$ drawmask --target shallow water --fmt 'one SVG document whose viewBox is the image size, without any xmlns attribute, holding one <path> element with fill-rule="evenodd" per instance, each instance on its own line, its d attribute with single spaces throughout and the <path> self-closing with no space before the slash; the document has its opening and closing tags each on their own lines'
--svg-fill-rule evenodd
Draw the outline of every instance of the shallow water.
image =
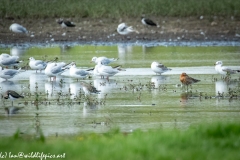
<svg viewBox="0 0 240 160">
<path fill-rule="evenodd" d="M 227 94 L 230 89 L 238 89 L 240 85 L 239 75 L 233 75 L 230 81 L 224 81 L 221 76 L 216 74 L 213 63 L 221 59 L 225 65 L 240 69 L 240 46 L 153 46 L 149 47 L 143 46 L 121 45 L 101 46 L 97 45 L 67 46 L 60 46 L 46 47 L 32 46 L 28 48 L 24 47 L 0 48 L 0 53 L 7 53 L 20 56 L 20 59 L 24 61 L 21 67 L 27 65 L 29 56 L 38 59 L 45 59 L 49 60 L 58 57 L 60 61 L 68 62 L 75 61 L 78 67 L 84 68 L 95 67 L 90 61 L 93 56 L 103 56 L 119 58 L 119 60 L 111 65 L 121 64 L 126 70 L 107 80 L 94 77 L 83 80 L 94 85 L 101 93 L 97 95 L 91 95 L 90 100 L 86 99 L 77 80 L 68 76 L 68 72 L 58 76 L 56 82 L 50 82 L 48 77 L 42 73 L 36 73 L 30 70 L 22 70 L 22 72 L 8 81 L 0 80 L 0 85 L 2 94 L 9 89 L 15 90 L 25 95 L 24 99 L 14 101 L 11 108 L 11 102 L 2 98 L 0 110 L 0 136 L 9 136 L 14 134 L 18 128 L 24 134 L 39 135 L 41 129 L 45 136 L 48 136 L 77 134 L 83 132 L 105 132 L 114 127 L 118 127 L 125 132 L 130 132 L 136 129 L 140 129 L 144 130 L 158 128 L 176 128 L 185 129 L 192 125 L 202 122 L 223 121 L 240 121 L 239 94 L 238 90 L 238 98 L 231 99 Z M 191 86 L 187 93 L 185 88 L 180 86 L 179 75 L 184 72 L 197 79 L 202 81 Z M 173 69 L 161 75 L 156 75 L 151 71 L 150 67 L 151 61 L 158 61 Z M 6 114 L 5 108 L 13 109 L 18 108 L 18 112 L 13 114 Z M 219 93 L 224 93 L 224 97 L 219 97 Z M 39 103 L 35 103 L 37 99 Z"/>
</svg>

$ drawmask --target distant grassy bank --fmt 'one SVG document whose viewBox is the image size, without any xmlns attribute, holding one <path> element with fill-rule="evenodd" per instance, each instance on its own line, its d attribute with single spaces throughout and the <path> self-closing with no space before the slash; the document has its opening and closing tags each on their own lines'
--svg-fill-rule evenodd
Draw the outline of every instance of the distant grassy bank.
<svg viewBox="0 0 240 160">
<path fill-rule="evenodd" d="M 196 128 L 191 128 L 185 131 L 179 130 L 167 130 L 159 129 L 146 132 L 140 131 L 135 131 L 132 133 L 122 133 L 117 130 L 113 130 L 104 134 L 81 134 L 77 136 L 67 138 L 55 137 L 44 139 L 43 137 L 39 140 L 34 140 L 28 136 L 27 138 L 20 137 L 16 136 L 8 138 L 0 138 L 0 153 L 5 154 L 10 152 L 17 155 L 20 151 L 26 154 L 38 152 L 50 155 L 54 154 L 57 155 L 63 155 L 65 153 L 65 159 L 82 159 L 86 160 L 89 159 L 93 160 L 96 159 L 101 160 L 112 159 L 116 160 L 129 159 L 139 159 L 137 160 L 146 159 L 174 159 L 172 160 L 181 159 L 188 160 L 196 159 L 194 160 L 211 159 L 240 159 L 240 125 L 236 123 L 225 124 L 221 123 L 216 123 L 209 125 L 201 125 Z"/>
<path fill-rule="evenodd" d="M 174 0 L 0 0 L 0 17 L 27 18 L 45 18 L 68 17 L 87 17 L 91 18 L 108 17 L 112 18 L 127 17 L 138 17 L 142 15 L 142 14 L 154 16 L 179 16 L 183 17 L 190 16 L 199 16 L 203 15 L 212 16 L 240 16 L 240 0 Z"/>
</svg>

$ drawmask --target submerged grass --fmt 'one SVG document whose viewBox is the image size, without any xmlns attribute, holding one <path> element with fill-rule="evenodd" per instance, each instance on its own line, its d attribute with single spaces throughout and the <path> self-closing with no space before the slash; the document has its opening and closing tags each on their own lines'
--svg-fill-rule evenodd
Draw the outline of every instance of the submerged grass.
<svg viewBox="0 0 240 160">
<path fill-rule="evenodd" d="M 41 0 L 43 1 L 35 0 L 0 0 L 0 17 L 10 17 L 33 18 L 44 18 L 51 17 L 49 18 L 62 17 L 89 17 L 93 18 L 104 17 L 109 17 L 113 18 L 122 17 L 138 17 L 144 14 L 154 16 L 196 16 L 207 15 L 214 16 L 212 15 L 227 16 L 240 16 L 240 12 L 239 8 L 240 4 L 240 1 L 236 0 L 217 0 L 219 1 L 211 0 L 177 0 L 147 0 L 149 1 L 141 0 L 120 0 L 101 0 L 103 1 L 95 0 L 67 0 L 69 1 L 63 0 Z"/>
<path fill-rule="evenodd" d="M 15 153 L 22 152 L 26 154 L 33 152 L 42 152 L 49 155 L 54 154 L 65 155 L 65 159 L 99 159 L 97 160 L 106 159 L 174 159 L 239 159 L 240 155 L 239 151 L 240 147 L 240 125 L 237 123 L 214 123 L 210 125 L 203 124 L 197 127 L 192 127 L 189 129 L 184 131 L 175 129 L 176 130 L 161 130 L 163 129 L 152 130 L 145 132 L 138 130 L 131 133 L 122 133 L 117 129 L 113 129 L 109 132 L 104 134 L 79 134 L 78 136 L 66 138 L 48 138 L 44 140 L 31 140 L 21 137 L 16 136 L 8 138 L 1 138 L 0 149 L 2 153 Z"/>
</svg>

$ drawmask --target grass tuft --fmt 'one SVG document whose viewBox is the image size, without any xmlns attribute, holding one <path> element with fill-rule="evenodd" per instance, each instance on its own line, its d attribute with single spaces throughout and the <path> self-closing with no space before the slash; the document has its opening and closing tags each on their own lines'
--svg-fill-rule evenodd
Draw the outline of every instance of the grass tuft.
<svg viewBox="0 0 240 160">
<path fill-rule="evenodd" d="M 211 0 L 177 0 L 147 0 L 149 1 L 141 0 L 120 0 L 105 0 L 101 1 L 97 0 L 80 0 L 50 0 L 41 0 L 43 1 L 35 0 L 0 0 L 0 17 L 33 18 L 41 18 L 72 17 L 76 17 L 83 18 L 87 17 L 94 18 L 107 17 L 111 18 L 132 17 L 140 17 L 142 14 L 154 16 L 182 16 L 180 17 L 192 16 L 240 16 L 240 1 L 234 0 L 217 0 L 219 1 Z"/>
<path fill-rule="evenodd" d="M 240 125 L 237 123 L 215 123 L 211 124 L 203 124 L 194 128 L 192 127 L 184 131 L 176 129 L 170 130 L 156 129 L 158 130 L 150 130 L 146 132 L 139 130 L 137 130 L 131 133 L 121 133 L 118 128 L 112 129 L 109 133 L 101 134 L 92 133 L 88 134 L 81 134 L 71 137 L 49 137 L 42 143 L 37 139 L 26 139 L 22 134 L 20 138 L 16 139 L 12 137 L 6 138 L 0 138 L 0 149 L 2 153 L 8 152 L 15 153 L 21 152 L 26 153 L 37 152 L 41 152 L 49 154 L 62 155 L 67 159 L 99 159 L 97 160 L 106 159 L 151 159 L 198 159 L 240 159 L 239 148 L 240 150 Z"/>
</svg>

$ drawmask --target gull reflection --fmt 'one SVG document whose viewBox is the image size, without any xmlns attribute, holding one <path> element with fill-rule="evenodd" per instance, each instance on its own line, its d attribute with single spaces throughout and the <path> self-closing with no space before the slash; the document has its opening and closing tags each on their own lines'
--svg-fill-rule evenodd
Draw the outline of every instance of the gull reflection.
<svg viewBox="0 0 240 160">
<path fill-rule="evenodd" d="M 132 53 L 132 46 L 126 45 L 118 45 L 118 55 L 119 59 L 124 59 L 127 57 L 125 56 L 129 54 Z"/>
<path fill-rule="evenodd" d="M 24 108 L 25 107 L 16 107 L 13 106 L 9 107 L 5 107 L 4 109 L 6 113 L 6 116 L 10 116 L 18 113 L 19 111 L 20 110 Z"/>
<path fill-rule="evenodd" d="M 4 91 L 4 92 L 8 90 L 18 90 L 21 88 L 16 85 L 15 84 L 13 81 L 8 81 L 10 80 L 6 81 L 7 80 L 3 81 L 0 83 L 0 88 L 1 86 L 2 91 Z"/>
<path fill-rule="evenodd" d="M 43 73 L 32 73 L 32 75 L 31 73 L 29 77 L 30 91 L 33 92 L 39 91 L 43 92 L 45 87 L 44 80 L 45 82 L 46 75 Z"/>
<path fill-rule="evenodd" d="M 24 47 L 14 46 L 14 47 L 10 49 L 10 54 L 13 56 L 19 56 L 20 57 L 24 55 L 27 50 L 28 49 Z"/>
<path fill-rule="evenodd" d="M 79 82 L 74 82 L 69 84 L 71 85 L 69 86 L 71 93 L 72 94 L 70 98 L 73 99 L 80 96 L 79 94 L 81 94 L 81 86 Z"/>
<path fill-rule="evenodd" d="M 62 54 L 63 53 L 69 52 L 67 51 L 71 49 L 71 46 L 66 44 L 61 45 L 59 46 Z"/>
<path fill-rule="evenodd" d="M 216 95 L 218 95 L 224 93 L 228 93 L 228 92 L 230 88 L 232 89 L 236 88 L 239 84 L 239 82 L 235 81 L 227 81 L 219 80 L 221 81 L 216 81 L 215 84 L 215 91 Z"/>
<path fill-rule="evenodd" d="M 116 80 L 112 79 L 109 79 L 109 81 L 106 79 L 95 79 L 94 82 L 94 87 L 98 90 L 100 90 L 100 94 L 98 94 L 98 98 L 105 98 L 105 96 L 107 93 L 111 93 L 113 88 L 116 88 L 117 87 L 117 83 Z"/>
<path fill-rule="evenodd" d="M 161 85 L 166 84 L 166 83 L 169 79 L 170 77 L 162 75 L 155 75 L 157 76 L 153 76 L 151 79 L 151 82 L 154 83 L 155 87 L 156 88 L 157 88 Z"/>
<path fill-rule="evenodd" d="M 93 113 L 98 107 L 97 108 L 97 104 L 92 103 L 90 104 L 86 102 L 84 102 L 83 111 L 83 116 L 86 117 L 88 117 L 86 116 L 90 113 Z"/>
<path fill-rule="evenodd" d="M 58 79 L 60 80 L 54 81 L 48 82 L 50 81 L 45 82 L 45 93 L 47 93 L 49 97 L 58 97 L 59 94 L 64 95 L 69 94 L 69 86 L 68 84 L 70 83 L 66 82 L 63 82 L 62 79 Z"/>
<path fill-rule="evenodd" d="M 152 86 L 153 84 L 155 88 L 158 88 L 162 86 L 163 88 L 164 86 L 162 85 L 166 84 L 166 83 L 170 77 L 162 75 L 156 75 L 155 77 L 154 75 L 151 79 Z M 154 94 L 158 94 L 159 90 L 155 89 L 153 91 Z"/>
</svg>

